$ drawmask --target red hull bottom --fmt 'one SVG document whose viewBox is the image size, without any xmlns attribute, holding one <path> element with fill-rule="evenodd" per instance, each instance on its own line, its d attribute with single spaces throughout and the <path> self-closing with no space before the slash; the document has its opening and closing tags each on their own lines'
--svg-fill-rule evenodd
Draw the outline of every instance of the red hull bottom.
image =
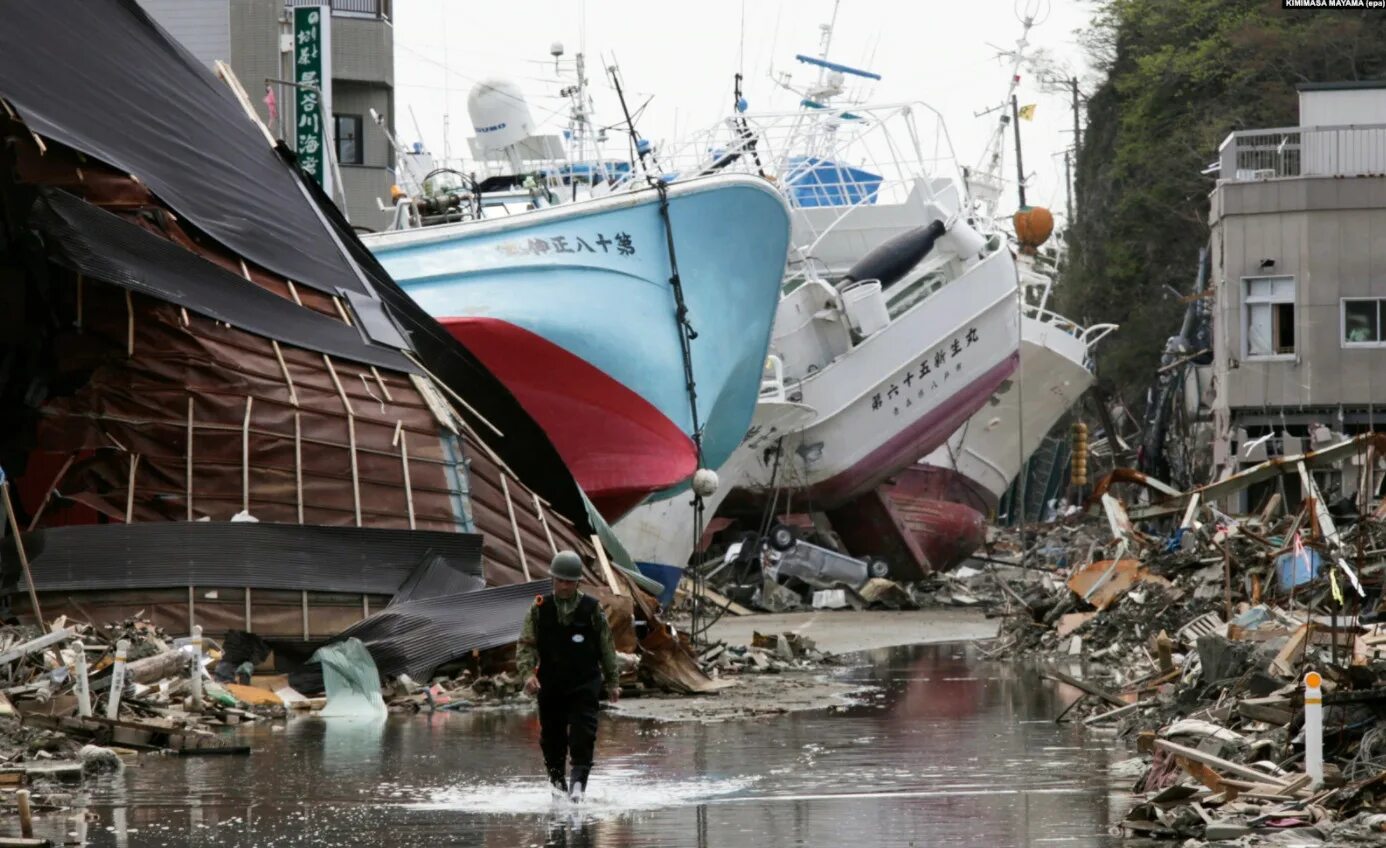
<svg viewBox="0 0 1386 848">
<path fill-rule="evenodd" d="M 696 471 L 696 455 L 691 439 L 648 401 L 583 359 L 529 331 L 495 318 L 439 318 L 441 324 L 488 367 L 509 389 L 533 418 L 541 425 L 592 502 L 607 520 L 614 521 L 644 500 L 650 494 L 682 483 Z"/>
</svg>

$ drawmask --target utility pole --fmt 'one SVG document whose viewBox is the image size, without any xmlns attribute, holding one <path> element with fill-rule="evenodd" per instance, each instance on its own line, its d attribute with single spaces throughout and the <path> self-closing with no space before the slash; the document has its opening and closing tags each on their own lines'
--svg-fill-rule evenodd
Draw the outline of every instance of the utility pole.
<svg viewBox="0 0 1386 848">
<path fill-rule="evenodd" d="M 1068 81 L 1070 86 L 1072 98 L 1073 125 L 1074 141 L 1075 154 L 1081 142 L 1080 135 L 1080 96 L 1078 86 L 1078 79 L 1075 77 L 1071 77 Z"/>
<path fill-rule="evenodd" d="M 1068 226 L 1072 226 L 1073 220 L 1074 209 L 1073 202 L 1073 188 L 1071 170 L 1071 156 L 1070 152 L 1066 150 L 1064 154 L 1065 167 L 1067 208 L 1066 213 L 1066 222 Z"/>
<path fill-rule="evenodd" d="M 1017 183 L 1020 207 L 1024 209 L 1027 205 L 1025 193 L 1025 175 L 1023 167 L 1018 109 L 1018 100 L 1016 95 L 1012 94 L 1011 101 L 1015 140 L 1016 147 Z"/>
</svg>

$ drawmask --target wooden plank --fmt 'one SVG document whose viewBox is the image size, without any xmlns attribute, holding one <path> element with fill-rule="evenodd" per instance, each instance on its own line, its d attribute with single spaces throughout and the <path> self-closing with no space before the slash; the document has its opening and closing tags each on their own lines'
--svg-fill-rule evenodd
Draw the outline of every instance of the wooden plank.
<svg viewBox="0 0 1386 848">
<path fill-rule="evenodd" d="M 185 481 L 186 489 L 186 520 L 190 522 L 194 520 L 193 503 L 193 456 L 194 434 L 194 400 L 190 393 L 188 398 L 187 413 Z"/>
<path fill-rule="evenodd" d="M 250 425 L 253 403 L 253 396 L 247 396 L 243 421 L 242 438 L 242 511 L 248 514 L 250 505 L 249 490 L 250 456 L 249 437 Z"/>
<path fill-rule="evenodd" d="M 354 420 L 354 415 L 349 413 L 347 419 L 348 427 L 350 458 L 351 474 L 353 493 L 355 527 L 362 527 L 362 511 L 360 489 L 359 467 L 357 453 L 357 444 Z"/>
<path fill-rule="evenodd" d="M 590 538 L 596 553 L 599 564 L 610 589 L 614 594 L 619 596 L 623 593 L 608 560 L 607 556 L 598 534 L 593 534 Z"/>
<path fill-rule="evenodd" d="M 1083 720 L 1083 725 L 1090 725 L 1100 723 L 1117 719 L 1135 711 L 1143 705 L 1141 702 L 1136 702 L 1103 713 L 1095 714 Z"/>
<path fill-rule="evenodd" d="M 513 537 L 516 545 L 520 564 L 526 583 L 532 579 L 528 565 L 523 543 L 518 527 L 518 523 L 505 472 L 501 472 L 500 479 L 501 485 L 506 504 Z"/>
<path fill-rule="evenodd" d="M 0 665 L 8 664 L 28 655 L 62 643 L 74 637 L 71 628 L 64 628 L 57 631 L 51 632 L 13 647 L 0 653 Z"/>
<path fill-rule="evenodd" d="M 1052 667 L 1048 667 L 1042 672 L 1044 676 L 1069 685 L 1089 694 L 1099 698 L 1116 707 L 1124 707 L 1128 705 L 1127 701 L 1110 692 L 1085 681 L 1080 680 Z"/>
<path fill-rule="evenodd" d="M 547 539 L 553 554 L 558 554 L 558 549 L 546 516 L 541 500 L 537 494 L 531 493 L 539 521 L 544 530 Z"/>
<path fill-rule="evenodd" d="M 739 604 L 710 588 L 704 587 L 702 591 L 703 597 L 711 601 L 736 616 L 745 616 L 756 615 L 753 611 Z M 687 595 L 693 595 L 692 582 L 685 578 L 680 581 L 679 591 Z"/>
<path fill-rule="evenodd" d="M 1155 745 L 1183 758 L 1208 766 L 1220 772 L 1230 774 L 1259 783 L 1282 788 L 1285 782 L 1275 776 L 1238 763 L 1232 762 L 1197 749 L 1187 747 L 1165 739 L 1156 739 Z"/>
<path fill-rule="evenodd" d="M 125 514 L 125 522 L 127 525 L 132 523 L 133 519 L 133 511 L 137 469 L 140 461 L 140 454 L 136 453 L 132 453 L 130 463 L 129 477 L 127 489 L 127 500 Z"/>
<path fill-rule="evenodd" d="M 29 563 L 9 493 L 9 480 L 0 481 L 0 499 L 3 499 L 3 504 L 25 579 L 31 605 L 31 609 L 36 621 L 41 627 L 44 621 L 33 581 Z"/>
</svg>

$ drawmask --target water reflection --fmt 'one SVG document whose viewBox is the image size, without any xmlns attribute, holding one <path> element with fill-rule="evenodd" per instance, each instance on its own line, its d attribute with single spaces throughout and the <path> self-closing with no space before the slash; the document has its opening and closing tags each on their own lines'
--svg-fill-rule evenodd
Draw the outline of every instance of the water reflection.
<svg viewBox="0 0 1386 848">
<path fill-rule="evenodd" d="M 842 677 L 881 688 L 869 703 L 841 709 L 703 726 L 614 718 L 603 721 L 589 802 L 577 808 L 552 801 L 541 776 L 537 723 L 531 711 L 490 711 L 395 717 L 384 721 L 296 718 L 285 727 L 249 726 L 239 733 L 254 749 L 252 757 L 154 758 L 84 789 L 73 803 L 86 804 L 97 820 L 88 832 L 91 845 L 140 847 L 185 845 L 252 846 L 593 846 L 599 848 L 826 845 L 1027 845 L 1060 841 L 1077 846 L 1117 844 L 1106 831 L 1125 810 L 1126 799 L 1111 796 L 1105 770 L 1124 754 L 1086 740 L 1079 729 L 1052 723 L 1065 704 L 1054 687 L 1025 668 L 982 662 L 961 645 L 875 651 Z M 66 842 L 76 828 L 66 816 L 43 822 L 55 842 Z"/>
</svg>

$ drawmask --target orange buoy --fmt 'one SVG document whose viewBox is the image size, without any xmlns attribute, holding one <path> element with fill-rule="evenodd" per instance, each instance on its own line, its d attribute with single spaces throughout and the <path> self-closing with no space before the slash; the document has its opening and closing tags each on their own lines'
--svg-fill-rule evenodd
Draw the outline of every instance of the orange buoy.
<svg viewBox="0 0 1386 848">
<path fill-rule="evenodd" d="M 1013 224 L 1017 238 L 1024 250 L 1031 253 L 1048 239 L 1053 231 L 1054 222 L 1052 214 L 1047 208 L 1038 206 L 1032 207 L 1027 206 L 1020 209 L 1013 215 Z"/>
</svg>

